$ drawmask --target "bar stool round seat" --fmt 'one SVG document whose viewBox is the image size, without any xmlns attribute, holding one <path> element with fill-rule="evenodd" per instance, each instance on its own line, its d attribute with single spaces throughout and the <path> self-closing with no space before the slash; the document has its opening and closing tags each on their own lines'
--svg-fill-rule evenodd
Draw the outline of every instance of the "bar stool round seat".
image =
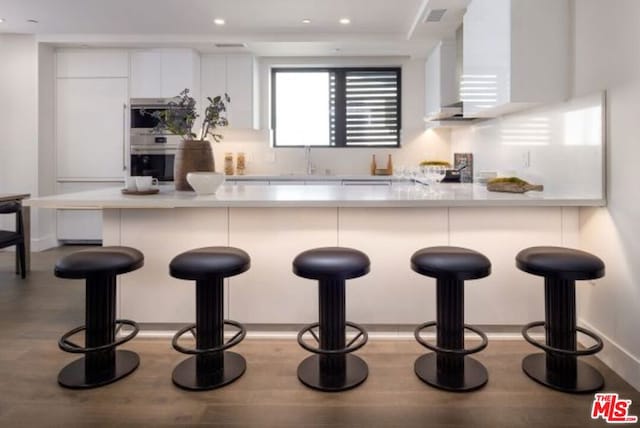
<svg viewBox="0 0 640 428">
<path fill-rule="evenodd" d="M 144 263 L 144 255 L 139 251 L 131 247 L 111 246 L 79 251 L 61 258 L 55 265 L 54 274 L 58 277 L 70 279 L 86 279 L 86 325 L 75 328 L 64 334 L 58 342 L 60 349 L 66 352 L 86 354 L 85 356 L 72 362 L 60 371 L 57 382 L 62 386 L 75 389 L 82 389 L 102 386 L 116 381 L 132 373 L 139 365 L 139 357 L 135 352 L 114 349 L 135 337 L 139 331 L 139 327 L 134 321 L 115 318 L 116 308 L 116 276 L 139 269 Z M 85 343 L 84 347 L 74 343 L 69 339 L 80 331 L 85 331 Z M 123 325 L 131 326 L 132 332 L 116 341 L 117 334 Z"/>
<path fill-rule="evenodd" d="M 522 330 L 523 337 L 531 344 L 545 352 L 528 355 L 523 359 L 522 369 L 531 379 L 547 387 L 565 392 L 582 393 L 597 391 L 604 386 L 604 380 L 601 374 L 590 365 L 577 359 L 577 357 L 595 354 L 603 348 L 603 342 L 595 333 L 578 326 L 576 320 L 575 281 L 601 278 L 605 273 L 605 266 L 602 260 L 596 256 L 583 251 L 569 248 L 548 246 L 526 248 L 516 255 L 516 266 L 522 271 L 545 278 L 545 321 L 537 321 L 525 325 Z M 528 331 L 533 327 L 545 327 L 546 343 L 540 343 L 530 337 Z M 595 341 L 594 345 L 585 349 L 577 349 L 577 332 L 585 334 Z"/>
<path fill-rule="evenodd" d="M 481 363 L 469 356 L 486 348 L 488 341 L 487 336 L 481 331 L 464 323 L 464 281 L 486 277 L 491 274 L 491 263 L 487 257 L 478 252 L 465 248 L 446 246 L 426 248 L 416 251 L 411 258 L 411 269 L 420 274 L 436 278 L 437 296 L 437 320 L 421 324 L 415 330 L 414 334 L 417 341 L 424 347 L 433 351 L 418 358 L 414 366 L 415 373 L 422 381 L 436 388 L 457 392 L 471 391 L 480 388 L 488 382 L 487 370 Z M 464 329 L 475 332 L 481 339 L 480 345 L 470 349 L 464 349 Z M 436 345 L 429 343 L 420 336 L 422 330 L 435 326 L 437 332 Z"/>
<path fill-rule="evenodd" d="M 315 354 L 308 357 L 299 364 L 297 372 L 299 380 L 305 385 L 316 390 L 331 392 L 343 391 L 356 387 L 365 381 L 368 376 L 368 365 L 360 357 L 350 354 L 365 345 L 368 339 L 367 330 L 355 323 L 346 321 L 346 299 L 345 280 L 367 275 L 370 268 L 370 262 L 366 254 L 354 249 L 341 247 L 323 247 L 302 252 L 293 261 L 293 273 L 301 277 L 319 280 L 319 322 L 309 324 L 298 333 L 298 343 L 306 350 Z M 303 336 L 309 332 L 318 344 L 317 348 L 305 342 Z M 354 328 L 357 333 L 347 344 L 346 338 L 346 327 Z"/>
<path fill-rule="evenodd" d="M 247 333 L 245 327 L 238 322 L 224 319 L 224 279 L 247 271 L 250 267 L 250 256 L 241 249 L 230 247 L 206 247 L 188 251 L 174 257 L 169 265 L 170 275 L 180 279 L 196 281 L 196 322 L 181 329 L 173 336 L 172 345 L 177 351 L 191 356 L 177 365 L 172 374 L 173 383 L 178 387 L 189 390 L 208 390 L 221 387 L 233 382 L 243 375 L 246 370 L 246 361 L 241 355 L 226 350 L 242 342 Z M 185 347 L 179 344 L 180 337 L 189 331 L 197 340 L 195 349 Z M 236 333 L 228 342 L 224 341 L 224 325 L 231 325 L 237 329 Z"/>
</svg>

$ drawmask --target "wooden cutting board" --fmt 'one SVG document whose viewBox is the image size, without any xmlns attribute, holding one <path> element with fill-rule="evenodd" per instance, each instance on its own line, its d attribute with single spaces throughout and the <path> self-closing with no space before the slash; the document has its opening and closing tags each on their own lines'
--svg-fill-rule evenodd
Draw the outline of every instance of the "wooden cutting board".
<svg viewBox="0 0 640 428">
<path fill-rule="evenodd" d="M 518 193 L 524 193 L 528 191 L 543 191 L 544 189 L 543 185 L 524 184 L 518 183 L 501 182 L 499 183 L 487 183 L 487 191 L 499 192 Z"/>
</svg>

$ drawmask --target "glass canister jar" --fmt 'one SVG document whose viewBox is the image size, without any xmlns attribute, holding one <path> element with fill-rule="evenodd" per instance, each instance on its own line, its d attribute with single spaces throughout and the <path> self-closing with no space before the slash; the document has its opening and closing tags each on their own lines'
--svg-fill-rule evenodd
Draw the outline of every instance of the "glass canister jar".
<svg viewBox="0 0 640 428">
<path fill-rule="evenodd" d="M 226 152 L 224 158 L 224 169 L 225 175 L 234 175 L 234 171 L 233 154 L 230 152 Z"/>
<path fill-rule="evenodd" d="M 236 171 L 237 175 L 244 175 L 245 169 L 245 156 L 244 152 L 239 152 L 237 153 L 236 162 Z"/>
</svg>

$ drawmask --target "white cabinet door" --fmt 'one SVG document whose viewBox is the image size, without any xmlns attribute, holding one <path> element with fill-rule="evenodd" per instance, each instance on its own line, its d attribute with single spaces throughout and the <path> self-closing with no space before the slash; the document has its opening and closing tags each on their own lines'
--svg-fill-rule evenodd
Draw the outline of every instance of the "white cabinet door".
<svg viewBox="0 0 640 428">
<path fill-rule="evenodd" d="M 226 92 L 230 95 L 231 99 L 228 110 L 229 127 L 249 129 L 254 127 L 254 87 L 253 83 L 254 69 L 254 58 L 251 56 L 227 56 L 226 73 L 227 79 Z"/>
<path fill-rule="evenodd" d="M 193 49 L 154 49 L 152 50 L 138 50 L 131 53 L 131 98 L 155 98 L 159 97 L 168 98 L 174 97 L 187 87 L 199 103 L 200 85 L 200 68 L 199 55 Z"/>
<path fill-rule="evenodd" d="M 256 89 L 255 80 L 256 76 L 255 61 L 254 57 L 247 55 L 204 55 L 201 60 L 201 96 L 203 107 L 207 97 L 213 97 L 227 93 L 231 99 L 228 108 L 229 127 L 233 128 L 248 129 L 257 128 Z"/>
<path fill-rule="evenodd" d="M 63 78 L 112 77 L 128 77 L 129 73 L 129 56 L 126 50 L 108 49 L 62 49 L 57 51 L 56 58 L 56 77 Z"/>
<path fill-rule="evenodd" d="M 57 178 L 114 178 L 118 179 L 122 176 L 126 153 L 126 121 L 127 79 L 123 78 L 95 79 L 57 79 L 56 123 Z"/>
<path fill-rule="evenodd" d="M 57 210 L 57 239 L 66 242 L 89 242 L 100 241 L 102 238 L 102 214 L 101 210 Z"/>
<path fill-rule="evenodd" d="M 175 97 L 186 88 L 191 91 L 191 95 L 199 102 L 199 79 L 200 67 L 199 60 L 196 53 L 190 49 L 162 49 L 162 83 L 161 96 L 166 98 Z"/>
<path fill-rule="evenodd" d="M 66 242 L 94 242 L 102 240 L 103 225 L 102 214 L 102 210 L 80 209 L 59 209 L 57 212 L 57 239 Z M 64 182 L 57 185 L 57 193 L 59 194 L 101 189 L 117 186 L 122 188 L 123 182 Z"/>
<path fill-rule="evenodd" d="M 158 51 L 144 50 L 146 51 L 135 51 L 131 53 L 131 79 L 130 83 L 131 91 L 131 98 L 149 98 L 160 97 L 162 90 L 162 54 Z"/>
</svg>

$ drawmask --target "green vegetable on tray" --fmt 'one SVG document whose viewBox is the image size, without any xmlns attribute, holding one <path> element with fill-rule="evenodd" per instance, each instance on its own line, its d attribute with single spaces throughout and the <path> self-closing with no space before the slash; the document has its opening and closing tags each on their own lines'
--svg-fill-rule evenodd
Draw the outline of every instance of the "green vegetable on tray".
<svg viewBox="0 0 640 428">
<path fill-rule="evenodd" d="M 517 177 L 500 177 L 491 179 L 486 183 L 490 184 L 505 183 L 512 183 L 520 185 L 529 185 L 529 183 L 528 182 Z"/>
<path fill-rule="evenodd" d="M 441 166 L 450 167 L 451 165 L 450 163 L 446 161 L 432 160 L 422 160 L 419 165 L 422 166 Z"/>
</svg>

